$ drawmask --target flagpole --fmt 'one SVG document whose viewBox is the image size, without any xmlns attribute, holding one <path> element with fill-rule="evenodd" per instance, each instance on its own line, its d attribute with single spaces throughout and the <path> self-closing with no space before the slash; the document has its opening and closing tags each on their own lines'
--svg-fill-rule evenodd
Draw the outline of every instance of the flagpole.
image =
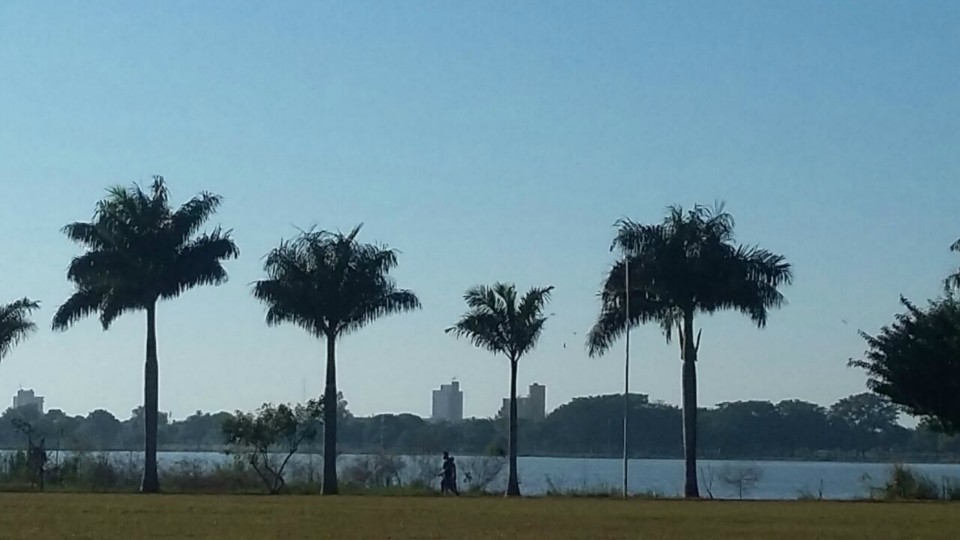
<svg viewBox="0 0 960 540">
<path fill-rule="evenodd" d="M 626 331 L 625 342 L 624 390 L 623 409 L 623 462 L 622 495 L 625 500 L 628 496 L 628 422 L 629 400 L 629 372 L 630 350 L 630 302 L 629 293 L 630 289 L 629 272 L 629 255 L 625 259 L 625 327 Z"/>
</svg>

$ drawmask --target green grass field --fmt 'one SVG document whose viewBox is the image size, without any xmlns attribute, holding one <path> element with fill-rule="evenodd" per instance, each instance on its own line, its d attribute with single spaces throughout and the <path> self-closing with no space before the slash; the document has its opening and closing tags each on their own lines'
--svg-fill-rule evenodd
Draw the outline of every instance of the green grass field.
<svg viewBox="0 0 960 540">
<path fill-rule="evenodd" d="M 774 540 L 828 538 L 857 539 L 895 538 L 956 539 L 960 533 L 960 505 L 939 503 L 766 502 L 664 501 L 564 498 L 508 500 L 497 498 L 378 497 L 366 496 L 327 498 L 316 496 L 165 495 L 155 496 L 79 494 L 7 494 L 0 494 L 0 539 L 92 539 L 101 540 L 151 538 L 178 539 L 270 539 L 327 538 L 334 539 L 375 538 L 406 539 L 422 538 L 543 539 L 622 538 L 643 539 L 680 538 L 722 538 Z"/>
</svg>

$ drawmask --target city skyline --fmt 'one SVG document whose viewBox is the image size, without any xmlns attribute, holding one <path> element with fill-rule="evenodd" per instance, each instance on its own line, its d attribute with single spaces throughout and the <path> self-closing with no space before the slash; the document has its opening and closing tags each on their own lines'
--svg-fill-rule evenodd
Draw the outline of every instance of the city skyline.
<svg viewBox="0 0 960 540">
<path fill-rule="evenodd" d="M 503 2 L 497 9 L 437 4 L 419 11 L 398 6 L 333 10 L 306 2 L 274 10 L 212 2 L 190 7 L 191 19 L 164 7 L 65 5 L 49 11 L 33 3 L 0 5 L 6 83 L 0 90 L 0 182 L 6 199 L 19 204 L 0 214 L 8 239 L 0 266 L 0 303 L 26 296 L 43 302 L 33 317 L 42 328 L 0 364 L 0 396 L 33 386 L 71 415 L 100 408 L 126 413 L 143 403 L 143 314 L 124 315 L 108 333 L 90 319 L 61 334 L 48 329 L 54 311 L 72 292 L 64 270 L 78 250 L 59 231 L 68 222 L 88 219 L 108 186 L 148 182 L 152 174 L 166 175 L 175 205 L 206 189 L 225 198 L 211 225 L 232 229 L 242 255 L 227 264 L 228 284 L 196 290 L 158 307 L 161 410 L 253 410 L 264 402 L 293 402 L 322 392 L 323 344 L 295 327 L 268 328 L 249 284 L 263 277 L 262 256 L 279 241 L 311 226 L 346 231 L 364 222 L 363 238 L 400 249 L 396 280 L 421 296 L 423 311 L 380 321 L 337 344 L 340 387 L 355 414 L 408 411 L 428 416 L 427 392 L 454 376 L 471 387 L 464 416 L 494 415 L 510 383 L 507 362 L 443 334 L 462 312 L 466 288 L 498 280 L 556 288 L 541 343 L 519 366 L 519 388 L 536 381 L 549 387 L 554 404 L 579 396 L 618 393 L 623 387 L 620 343 L 603 358 L 588 359 L 583 341 L 600 308 L 595 295 L 614 256 L 609 250 L 617 218 L 658 223 L 667 205 L 725 202 L 737 221 L 738 241 L 783 253 L 796 269 L 796 283 L 784 289 L 788 302 L 761 331 L 734 313 L 698 319 L 705 346 L 700 361 L 699 403 L 796 398 L 823 404 L 864 390 L 864 373 L 846 365 L 866 349 L 857 331 L 875 332 L 901 310 L 899 295 L 920 303 L 939 294 L 943 277 L 958 265 L 948 247 L 960 233 L 954 202 L 960 198 L 960 84 L 954 74 L 960 8 L 951 5 L 809 6 L 781 4 L 777 10 L 737 3 L 686 10 L 667 4 L 606 3 L 586 9 L 570 5 L 546 10 Z M 658 327 L 647 325 L 634 331 L 630 386 L 671 404 L 680 403 L 678 345 L 665 343 Z"/>
</svg>

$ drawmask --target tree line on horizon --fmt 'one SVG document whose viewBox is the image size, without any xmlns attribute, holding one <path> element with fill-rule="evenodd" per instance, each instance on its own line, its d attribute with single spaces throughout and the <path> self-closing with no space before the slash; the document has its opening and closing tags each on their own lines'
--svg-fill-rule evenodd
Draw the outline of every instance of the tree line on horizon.
<svg viewBox="0 0 960 540">
<path fill-rule="evenodd" d="M 698 456 L 710 459 L 777 459 L 954 461 L 960 458 L 960 435 L 945 435 L 925 422 L 911 429 L 898 424 L 896 406 L 874 394 L 864 393 L 844 398 L 827 407 L 799 400 L 729 402 L 698 410 L 701 432 Z M 355 417 L 342 399 L 338 414 L 340 452 L 353 454 L 432 455 L 448 449 L 458 455 L 506 455 L 507 417 L 473 418 L 453 423 L 432 421 L 413 414 L 380 414 L 367 417 Z M 517 453 L 526 456 L 613 457 L 622 456 L 622 394 L 576 397 L 538 421 L 519 420 L 524 434 Z M 32 408 L 8 409 L 0 416 L 0 448 L 23 449 L 27 437 L 17 428 L 18 420 L 31 426 L 34 436 L 43 438 L 48 451 L 142 451 L 143 407 L 138 407 L 123 421 L 102 408 L 81 416 L 71 416 L 55 409 L 43 414 Z M 635 428 L 628 434 L 632 458 L 682 458 L 681 411 L 677 406 L 649 400 L 645 394 L 632 394 L 629 418 Z M 224 451 L 229 448 L 223 426 L 244 412 L 195 413 L 181 420 L 172 420 L 163 411 L 159 414 L 158 448 L 163 451 Z M 304 444 L 302 449 L 313 454 L 322 450 L 322 445 Z M 322 431 L 322 420 L 315 428 Z"/>
<path fill-rule="evenodd" d="M 695 325 L 697 315 L 735 309 L 763 328 L 770 312 L 786 302 L 779 288 L 792 282 L 792 268 L 783 256 L 757 247 L 735 243 L 733 217 L 719 205 L 712 208 L 698 205 L 688 211 L 672 205 L 661 222 L 649 225 L 621 219 L 611 249 L 621 257 L 608 271 L 600 292 L 600 313 L 587 338 L 590 356 L 601 356 L 629 329 L 645 323 L 658 323 L 668 341 L 677 338 L 682 366 L 682 439 L 685 464 L 685 497 L 699 497 L 696 462 L 698 450 L 697 362 L 702 330 Z M 62 232 L 85 250 L 71 261 L 66 276 L 76 289 L 54 314 L 53 329 L 65 330 L 86 316 L 97 315 L 105 331 L 123 313 L 145 311 L 147 322 L 143 417 L 145 461 L 141 492 L 159 492 L 156 457 L 159 425 L 156 302 L 172 299 L 197 286 L 222 284 L 228 277 L 222 262 L 240 256 L 229 230 L 200 231 L 222 203 L 221 196 L 204 192 L 173 210 L 164 178 L 156 176 L 146 191 L 140 186 L 109 188 L 107 196 L 96 204 L 93 221 L 69 223 Z M 390 274 L 398 262 L 395 249 L 358 241 L 359 225 L 347 234 L 310 229 L 272 249 L 264 259 L 265 278 L 254 283 L 253 296 L 265 305 L 267 325 L 295 324 L 326 343 L 326 361 L 323 412 L 324 494 L 337 494 L 338 417 L 337 413 L 336 342 L 383 316 L 421 308 L 416 293 L 398 287 Z M 536 287 L 521 295 L 511 283 L 472 286 L 464 295 L 468 310 L 447 332 L 509 360 L 511 371 L 507 448 L 508 466 L 507 496 L 520 495 L 517 479 L 518 430 L 516 382 L 519 359 L 534 348 L 548 318 L 543 313 L 553 287 Z M 39 304 L 26 298 L 0 308 L 0 358 L 37 327 L 29 317 Z M 929 414 L 930 407 L 912 409 Z M 950 278 L 960 285 L 960 273 Z M 882 393 L 882 384 L 870 383 Z"/>
</svg>

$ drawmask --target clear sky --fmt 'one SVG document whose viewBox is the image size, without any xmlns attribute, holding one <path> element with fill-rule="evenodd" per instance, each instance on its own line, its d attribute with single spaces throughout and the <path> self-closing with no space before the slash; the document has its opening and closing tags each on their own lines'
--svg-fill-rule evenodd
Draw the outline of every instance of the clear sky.
<svg viewBox="0 0 960 540">
<path fill-rule="evenodd" d="M 462 382 L 466 415 L 492 416 L 508 388 L 508 363 L 442 333 L 464 310 L 461 294 L 471 285 L 499 280 L 556 287 L 551 320 L 537 350 L 521 362 L 519 384 L 544 383 L 550 409 L 576 396 L 622 391 L 622 348 L 598 359 L 587 358 L 582 340 L 598 310 L 595 294 L 613 256 L 608 250 L 616 218 L 658 222 L 666 205 L 724 202 L 736 218 L 739 240 L 785 254 L 795 266 L 796 284 L 784 290 L 790 302 L 760 331 L 735 313 L 701 319 L 700 396 L 703 405 L 732 400 L 797 398 L 826 404 L 864 389 L 864 375 L 845 363 L 865 348 L 856 330 L 875 331 L 897 312 L 899 294 L 921 301 L 939 293 L 942 278 L 960 263 L 947 247 L 960 236 L 960 8 L 956 2 L 260 2 L 31 2 L 0 2 L 0 302 L 27 295 L 42 301 L 39 332 L 0 364 L 0 398 L 6 402 L 21 384 L 47 397 L 47 406 L 78 414 L 105 407 L 124 417 L 141 402 L 145 315 L 126 315 L 107 333 L 91 318 L 60 334 L 48 330 L 53 311 L 71 292 L 64 269 L 78 250 L 58 230 L 69 221 L 88 220 L 106 187 L 166 175 L 176 204 L 205 189 L 224 195 L 223 209 L 210 224 L 233 229 L 242 257 L 228 264 L 229 284 L 190 291 L 159 308 L 160 406 L 180 419 L 196 410 L 251 409 L 266 401 L 295 401 L 321 393 L 324 345 L 296 327 L 267 328 L 249 285 L 261 275 L 262 255 L 303 226 L 346 230 L 363 221 L 363 240 L 384 242 L 402 251 L 396 279 L 419 294 L 424 310 L 379 321 L 340 343 L 339 383 L 354 413 L 430 412 L 430 391 L 454 377 Z M 656 326 L 636 330 L 631 388 L 679 404 L 681 371 L 676 344 L 666 345 Z"/>
</svg>

